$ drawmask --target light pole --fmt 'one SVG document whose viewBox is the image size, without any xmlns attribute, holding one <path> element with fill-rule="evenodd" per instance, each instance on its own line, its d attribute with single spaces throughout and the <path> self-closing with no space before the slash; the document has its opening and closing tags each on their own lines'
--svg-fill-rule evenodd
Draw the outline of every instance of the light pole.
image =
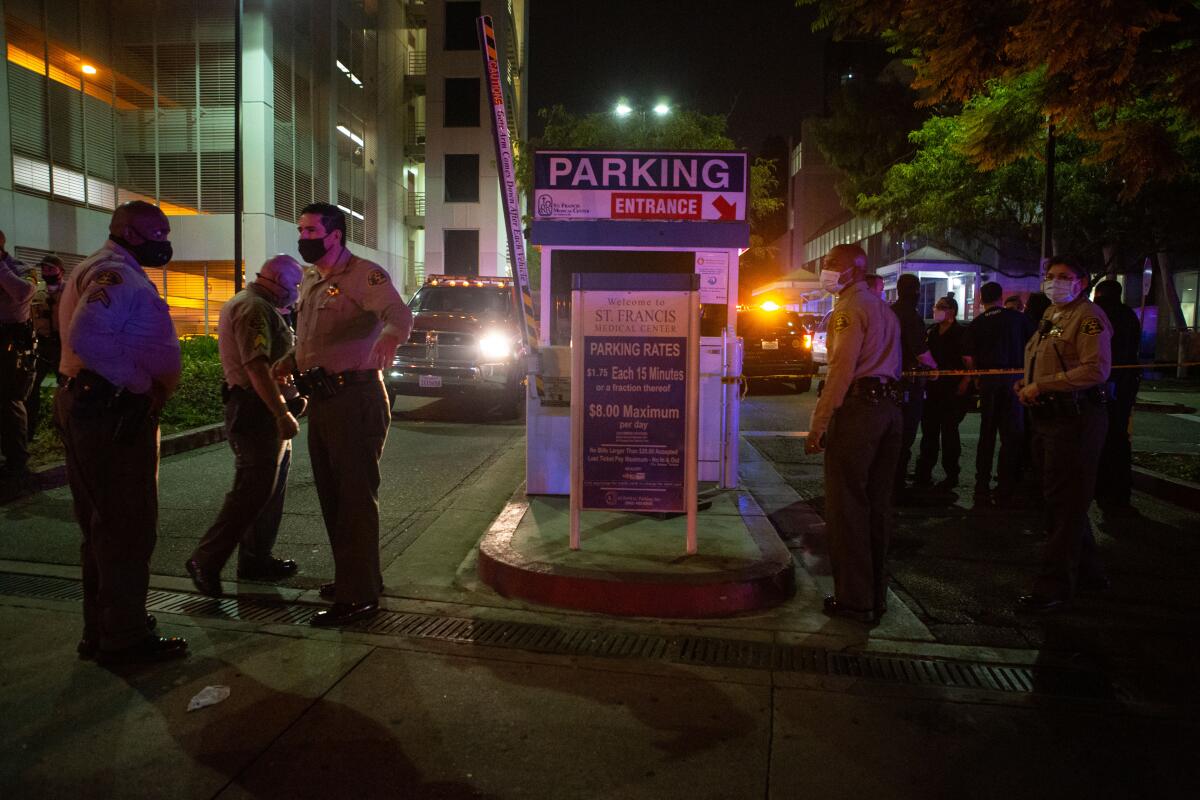
<svg viewBox="0 0 1200 800">
<path fill-rule="evenodd" d="M 647 122 L 648 114 L 652 113 L 657 119 L 663 119 L 671 113 L 671 106 L 665 101 L 660 100 L 650 108 L 634 108 L 626 99 L 622 99 L 617 102 L 613 110 L 618 120 L 622 120 L 632 115 L 637 114 L 640 120 L 640 130 L 644 135 L 648 129 Z"/>
</svg>

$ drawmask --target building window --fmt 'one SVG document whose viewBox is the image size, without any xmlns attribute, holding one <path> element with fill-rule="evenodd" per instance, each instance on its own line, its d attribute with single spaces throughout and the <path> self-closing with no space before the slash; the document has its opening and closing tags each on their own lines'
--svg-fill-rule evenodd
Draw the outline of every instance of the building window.
<svg viewBox="0 0 1200 800">
<path fill-rule="evenodd" d="M 478 127 L 480 123 L 480 82 L 478 78 L 446 78 L 445 83 L 445 102 L 444 127 Z"/>
<path fill-rule="evenodd" d="M 481 2 L 446 2 L 445 7 L 445 50 L 479 50 L 479 45 L 477 31 L 477 20 L 481 13 Z"/>
<path fill-rule="evenodd" d="M 464 275 L 477 276 L 479 272 L 479 230 L 448 229 L 443 231 L 444 237 L 444 273 L 450 275 Z"/>
<path fill-rule="evenodd" d="M 479 202 L 479 156 L 475 154 L 446 154 L 445 159 L 445 202 Z"/>
</svg>

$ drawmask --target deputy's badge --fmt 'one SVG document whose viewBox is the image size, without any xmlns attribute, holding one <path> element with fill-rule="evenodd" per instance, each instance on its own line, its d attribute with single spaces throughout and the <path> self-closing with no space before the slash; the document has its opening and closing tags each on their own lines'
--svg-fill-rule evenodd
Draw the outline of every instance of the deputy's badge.
<svg viewBox="0 0 1200 800">
<path fill-rule="evenodd" d="M 1103 329 L 1102 323 L 1096 317 L 1091 317 L 1084 321 L 1081 326 L 1081 331 L 1086 335 L 1095 336 L 1101 333 Z"/>
<path fill-rule="evenodd" d="M 850 316 L 845 312 L 839 312 L 833 316 L 832 326 L 833 332 L 840 332 L 848 328 L 851 323 Z"/>
<path fill-rule="evenodd" d="M 111 305 L 111 301 L 105 289 L 101 288 L 94 291 L 89 294 L 87 300 L 88 303 L 99 302 L 103 304 L 107 309 Z"/>
<path fill-rule="evenodd" d="M 102 286 L 109 286 L 121 284 L 123 280 L 119 274 L 112 270 L 101 270 L 95 275 L 94 280 L 95 283 Z"/>
<path fill-rule="evenodd" d="M 379 269 L 375 269 L 370 272 L 368 276 L 367 281 L 370 286 L 377 286 L 388 282 L 389 279 L 387 273 Z"/>
<path fill-rule="evenodd" d="M 332 284 L 327 288 L 325 293 L 327 297 L 335 297 L 340 294 L 340 290 L 336 284 Z"/>
</svg>

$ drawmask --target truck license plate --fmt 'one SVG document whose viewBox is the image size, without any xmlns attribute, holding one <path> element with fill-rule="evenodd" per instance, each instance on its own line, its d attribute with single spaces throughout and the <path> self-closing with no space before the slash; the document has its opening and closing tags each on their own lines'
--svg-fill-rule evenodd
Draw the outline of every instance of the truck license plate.
<svg viewBox="0 0 1200 800">
<path fill-rule="evenodd" d="M 419 375 L 419 386 L 422 388 L 441 388 L 443 384 L 442 376 L 432 375 Z"/>
<path fill-rule="evenodd" d="M 761 340 L 761 350 L 778 350 L 779 348 L 778 340 Z"/>
</svg>

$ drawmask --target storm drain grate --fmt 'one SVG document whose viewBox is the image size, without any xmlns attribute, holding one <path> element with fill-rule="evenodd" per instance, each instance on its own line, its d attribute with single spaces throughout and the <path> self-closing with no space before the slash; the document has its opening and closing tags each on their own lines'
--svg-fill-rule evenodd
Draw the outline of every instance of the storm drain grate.
<svg viewBox="0 0 1200 800">
<path fill-rule="evenodd" d="M 1118 691 L 1103 673 L 1035 666 L 1008 666 L 925 658 L 841 652 L 795 645 L 695 636 L 672 637 L 617 631 L 601 631 L 536 624 L 389 611 L 346 629 L 366 633 L 515 649 L 558 655 L 648 660 L 691 665 L 798 672 L 921 687 L 972 690 L 1003 693 L 1052 695 L 1082 699 L 1112 699 Z M 147 611 L 266 624 L 305 625 L 321 606 L 278 602 L 259 598 L 211 598 L 190 593 L 152 590 L 147 597 Z M 0 572 L 0 595 L 57 600 L 82 601 L 82 586 L 77 580 Z"/>
</svg>

